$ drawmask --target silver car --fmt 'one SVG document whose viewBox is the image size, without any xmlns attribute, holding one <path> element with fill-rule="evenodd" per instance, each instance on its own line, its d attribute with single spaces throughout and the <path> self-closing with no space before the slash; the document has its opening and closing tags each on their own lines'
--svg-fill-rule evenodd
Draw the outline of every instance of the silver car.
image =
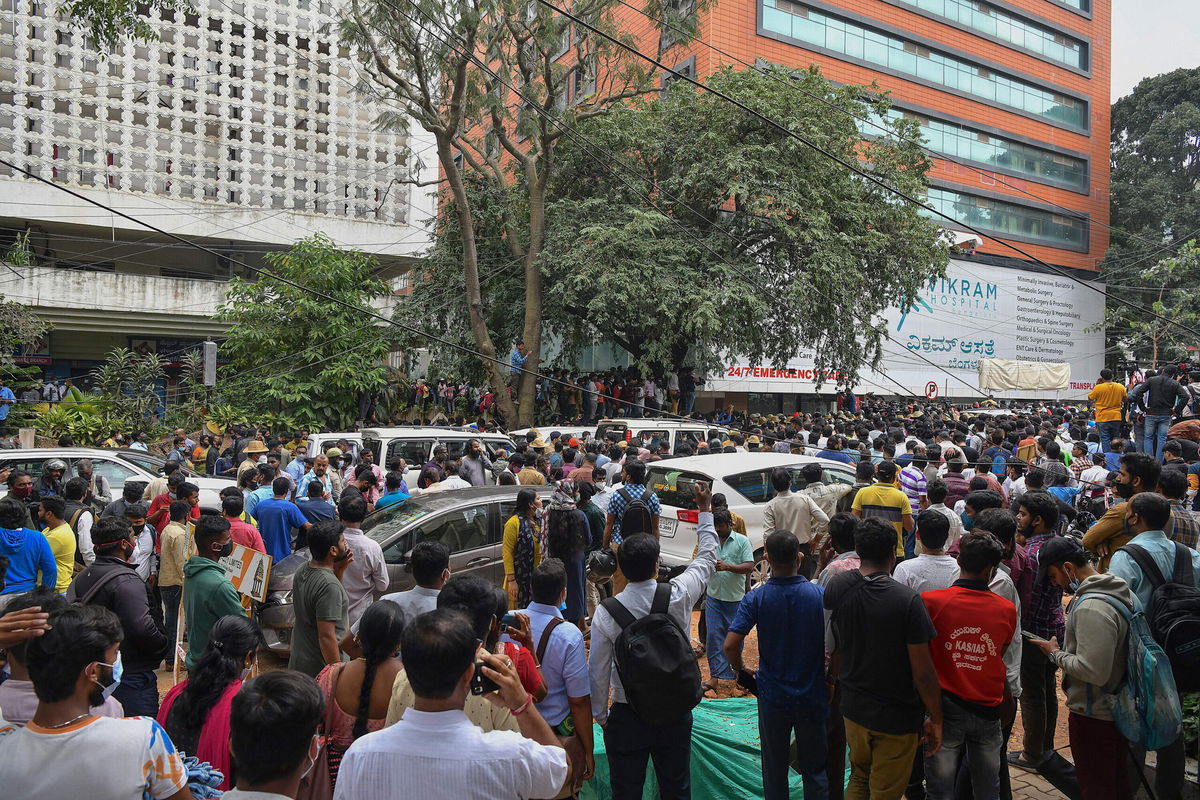
<svg viewBox="0 0 1200 800">
<path fill-rule="evenodd" d="M 391 506 L 369 515 L 363 523 L 363 532 L 381 545 L 389 579 L 388 593 L 410 589 L 415 585 L 408 559 L 414 546 L 423 541 L 440 540 L 450 548 L 450 572 L 475 574 L 498 586 L 503 586 L 504 573 L 501 546 L 504 524 L 514 513 L 519 486 L 488 486 L 446 491 L 416 496 L 397 506 Z M 293 574 L 311 558 L 306 548 L 297 551 L 274 566 L 269 581 L 268 600 L 255 611 L 268 648 L 279 654 L 289 654 L 294 616 L 291 592 Z M 553 490 L 553 486 L 531 487 L 546 498 Z"/>
</svg>

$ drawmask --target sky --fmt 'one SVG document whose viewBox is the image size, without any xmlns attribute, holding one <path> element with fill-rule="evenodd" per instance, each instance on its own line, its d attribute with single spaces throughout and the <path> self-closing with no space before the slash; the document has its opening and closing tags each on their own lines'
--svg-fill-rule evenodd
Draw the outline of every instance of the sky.
<svg viewBox="0 0 1200 800">
<path fill-rule="evenodd" d="M 1111 96 L 1114 101 L 1130 92 L 1141 79 L 1183 67 L 1200 66 L 1200 51 L 1196 47 L 1196 32 L 1200 27 L 1200 3 L 1195 0 L 1112 0 L 1112 73 Z"/>
</svg>

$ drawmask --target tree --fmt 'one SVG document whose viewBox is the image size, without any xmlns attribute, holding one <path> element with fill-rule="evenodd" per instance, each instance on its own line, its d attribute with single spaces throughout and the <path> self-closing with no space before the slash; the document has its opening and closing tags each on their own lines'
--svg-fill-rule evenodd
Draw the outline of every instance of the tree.
<svg viewBox="0 0 1200 800">
<path fill-rule="evenodd" d="M 518 337 L 528 350 L 527 371 L 538 371 L 542 358 L 543 287 L 540 260 L 546 230 L 546 195 L 565 130 L 587 119 L 604 115 L 633 97 L 656 88 L 656 76 L 640 60 L 597 35 L 551 12 L 535 0 L 408 0 L 400 6 L 391 0 L 352 0 L 342 22 L 342 36 L 361 61 L 368 77 L 363 90 L 398 110 L 379 119 L 383 128 L 404 129 L 410 119 L 432 134 L 443 179 L 442 208 L 455 219 L 442 224 L 434 258 L 457 264 L 458 275 L 447 274 L 438 291 L 462 291 L 471 343 L 492 386 L 500 387 L 506 372 L 496 360 L 507 361 L 511 325 L 496 329 L 484 302 L 481 221 L 470 187 L 474 182 L 489 189 L 494 217 L 483 222 L 504 252 L 520 268 L 522 297 L 507 313 L 520 320 Z M 621 0 L 575 0 L 570 11 L 621 40 L 632 43 L 632 35 L 618 29 L 616 13 Z M 504 392 L 499 393 L 500 409 L 507 419 L 526 424 L 532 420 L 536 379 L 528 373 L 519 376 L 515 407 Z"/>
<path fill-rule="evenodd" d="M 1173 297 L 1165 296 L 1158 278 L 1172 282 L 1177 270 L 1190 270 L 1189 241 L 1200 233 L 1200 68 L 1182 69 L 1142 80 L 1133 91 L 1113 104 L 1111 150 L 1111 198 L 1112 244 L 1101 265 L 1103 278 L 1114 290 L 1114 295 L 1146 308 L 1163 301 L 1167 308 L 1193 309 L 1200 300 L 1195 282 L 1184 282 L 1168 290 Z M 1110 300 L 1107 312 L 1109 341 L 1126 349 L 1126 355 L 1144 364 L 1160 355 L 1157 344 L 1176 354 L 1182 346 L 1199 344 L 1180 327 L 1152 320 L 1148 315 Z M 1162 329 L 1151 337 L 1145 325 Z"/>
<path fill-rule="evenodd" d="M 0 374 L 27 379 L 34 370 L 16 364 L 14 356 L 22 347 L 39 341 L 49 335 L 51 326 L 33 313 L 25 305 L 4 299 L 0 294 Z M 3 254 L 0 260 L 8 270 L 31 265 L 33 260 L 28 248 L 28 233 L 18 234 L 14 242 Z"/>
<path fill-rule="evenodd" d="M 357 309 L 368 308 L 391 296 L 387 282 L 377 279 L 378 265 L 374 257 L 364 253 L 339 249 L 323 234 L 299 240 L 289 251 L 267 254 L 271 274 L 263 273 L 255 282 L 233 277 L 228 286 L 226 301 L 216 317 L 230 324 L 226 340 L 219 346 L 229 362 L 218 385 L 227 380 L 238 387 L 229 400 L 259 412 L 286 412 L 302 425 L 338 430 L 357 420 L 359 393 L 381 390 L 386 381 L 386 359 L 394 339 L 391 327 L 375 325 Z M 321 299 L 308 290 L 290 285 L 279 279 L 290 280 L 349 304 L 350 308 Z M 284 363 L 273 363 L 283 354 L 305 352 Z"/>
<path fill-rule="evenodd" d="M 1164 363 L 1178 363 L 1189 359 L 1189 348 L 1200 348 L 1200 340 L 1185 328 L 1200 329 L 1200 247 L 1194 238 L 1179 248 L 1178 252 L 1130 276 L 1146 288 L 1137 290 L 1140 304 L 1156 313 L 1157 317 L 1111 303 L 1106 310 L 1106 323 L 1109 335 L 1124 357 L 1143 365 L 1155 366 Z M 1121 296 L 1127 296 L 1129 290 L 1121 288 Z"/>
<path fill-rule="evenodd" d="M 540 261 L 546 283 L 545 324 L 562 338 L 566 354 L 594 338 L 616 342 L 640 365 L 656 370 L 716 366 L 723 356 L 737 355 L 756 363 L 784 363 L 802 349 L 814 352 L 819 369 L 837 369 L 850 380 L 861 366 L 877 363 L 886 330 L 878 314 L 910 297 L 933 276 L 942 274 L 948 257 L 938 226 L 872 183 L 719 98 L 679 81 L 660 98 L 642 99 L 579 125 L 580 136 L 560 145 L 557 170 L 548 195 L 546 244 Z M 903 192 L 921 195 L 930 163 L 916 145 L 916 123 L 902 119 L 891 124 L 896 137 L 863 142 L 853 119 L 886 111 L 887 98 L 870 99 L 864 87 L 834 86 L 817 72 L 772 67 L 767 71 L 722 69 L 708 83 L 852 163 L 857 161 Z M 500 264 L 485 305 L 503 323 L 512 290 Z M 495 200 L 480 190 L 473 198 L 486 226 Z"/>
</svg>

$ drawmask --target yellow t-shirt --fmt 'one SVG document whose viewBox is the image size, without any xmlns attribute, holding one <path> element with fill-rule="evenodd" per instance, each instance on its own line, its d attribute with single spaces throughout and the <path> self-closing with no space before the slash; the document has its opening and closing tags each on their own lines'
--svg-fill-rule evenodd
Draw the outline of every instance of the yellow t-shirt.
<svg viewBox="0 0 1200 800">
<path fill-rule="evenodd" d="M 896 553 L 899 558 L 904 554 L 904 540 L 903 517 L 911 514 L 911 503 L 905 493 L 891 484 L 876 483 L 859 490 L 855 497 L 852 508 L 861 512 L 863 519 L 877 517 L 893 525 L 897 533 L 897 542 Z"/>
<path fill-rule="evenodd" d="M 61 594 L 65 593 L 72 579 L 75 555 L 77 548 L 77 539 L 71 527 L 66 522 L 52 529 L 42 530 L 49 543 L 56 562 L 57 574 L 56 591 Z"/>
<path fill-rule="evenodd" d="M 1117 421 L 1121 419 L 1121 412 L 1127 393 L 1126 389 L 1122 384 L 1111 381 L 1107 381 L 1098 384 L 1090 391 L 1088 398 L 1095 403 L 1095 417 L 1097 422 L 1104 422 Z"/>
</svg>

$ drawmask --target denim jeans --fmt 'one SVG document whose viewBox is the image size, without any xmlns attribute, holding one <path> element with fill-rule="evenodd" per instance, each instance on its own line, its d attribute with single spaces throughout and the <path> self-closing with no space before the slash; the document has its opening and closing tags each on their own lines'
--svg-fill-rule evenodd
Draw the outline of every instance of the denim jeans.
<svg viewBox="0 0 1200 800">
<path fill-rule="evenodd" d="M 151 671 L 133 673 L 126 671 L 113 695 L 122 705 L 126 716 L 141 716 L 156 717 L 159 709 L 159 698 L 156 674 Z"/>
<path fill-rule="evenodd" d="M 931 757 L 925 758 L 925 774 L 929 800 L 952 800 L 955 796 L 955 784 L 960 762 L 965 759 L 971 777 L 972 791 L 975 800 L 997 800 L 999 787 L 998 773 L 1004 744 L 1000 719 L 984 719 L 967 711 L 954 701 L 943 698 L 943 736 L 941 748 Z"/>
<path fill-rule="evenodd" d="M 1020 698 L 1020 705 L 1023 727 L 1023 748 L 1026 756 L 1036 763 L 1048 752 L 1053 750 L 1058 711 L 1057 683 L 1056 679 L 1057 667 L 1037 647 L 1024 647 L 1022 651 L 1021 676 L 1022 694 Z"/>
<path fill-rule="evenodd" d="M 1172 419 L 1171 415 L 1146 415 L 1144 425 L 1144 440 L 1141 447 L 1142 452 L 1150 454 L 1161 462 L 1163 460 L 1162 449 L 1166 441 L 1168 432 Z"/>
<path fill-rule="evenodd" d="M 733 680 L 735 675 L 723 652 L 723 645 L 726 635 L 739 606 L 738 601 L 722 601 L 706 596 L 705 612 L 707 626 L 705 643 L 710 675 L 712 679 Z"/>
<path fill-rule="evenodd" d="M 803 778 L 803 796 L 805 800 L 827 800 L 829 788 L 825 770 L 826 764 L 826 721 L 821 713 L 810 710 L 790 710 L 774 707 L 759 698 L 758 703 L 758 719 L 761 747 L 762 773 L 765 800 L 787 800 L 789 793 L 788 779 L 790 742 L 794 733 L 797 761 L 795 767 Z"/>
<path fill-rule="evenodd" d="M 172 644 L 167 660 L 168 668 L 174 664 L 177 643 L 176 638 L 176 633 L 179 615 L 182 586 L 160 586 L 160 590 L 164 611 L 165 631 Z"/>
<path fill-rule="evenodd" d="M 1106 453 L 1111 452 L 1111 441 L 1120 437 L 1122 426 L 1121 420 L 1112 420 L 1114 421 L 1099 422 L 1096 426 L 1100 440 L 1102 453 Z"/>
</svg>

